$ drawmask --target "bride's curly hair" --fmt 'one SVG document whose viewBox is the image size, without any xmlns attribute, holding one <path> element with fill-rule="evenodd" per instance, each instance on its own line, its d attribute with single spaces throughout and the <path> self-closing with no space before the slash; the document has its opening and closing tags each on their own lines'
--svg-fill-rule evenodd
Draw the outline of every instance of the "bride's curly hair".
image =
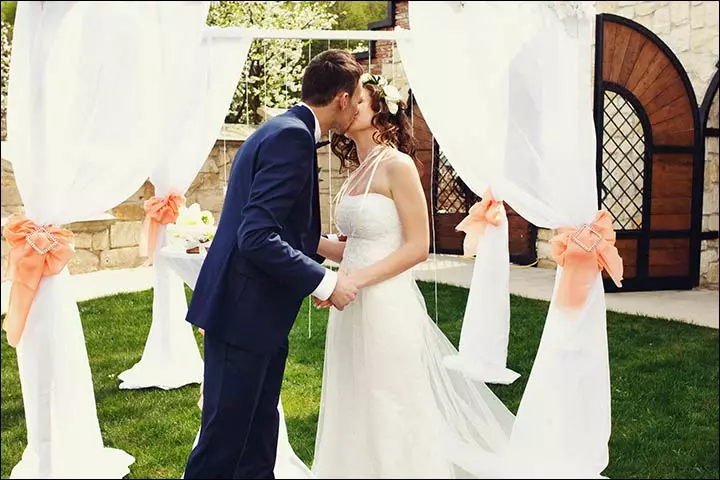
<svg viewBox="0 0 720 480">
<path fill-rule="evenodd" d="M 406 102 L 399 100 L 398 107 L 396 114 L 391 113 L 386 102 L 383 97 L 383 88 L 375 83 L 366 83 L 362 86 L 370 93 L 371 105 L 375 114 L 372 119 L 372 125 L 377 129 L 373 133 L 373 138 L 376 143 L 391 146 L 406 154 L 412 158 L 418 171 L 422 176 L 423 168 L 422 164 L 416 157 L 416 141 L 413 135 L 410 118 L 408 115 Z M 331 148 L 334 154 L 339 158 L 341 163 L 340 172 L 351 171 L 358 167 L 360 163 L 354 141 L 345 135 L 333 134 L 331 142 Z"/>
</svg>

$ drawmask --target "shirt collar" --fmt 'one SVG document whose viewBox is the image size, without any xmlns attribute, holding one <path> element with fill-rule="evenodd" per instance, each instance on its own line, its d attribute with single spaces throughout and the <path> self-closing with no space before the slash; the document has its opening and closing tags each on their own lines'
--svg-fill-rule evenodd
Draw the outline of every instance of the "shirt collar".
<svg viewBox="0 0 720 480">
<path fill-rule="evenodd" d="M 319 121 L 313 110 L 308 105 L 303 102 L 300 102 L 299 105 L 303 106 L 308 109 L 312 113 L 315 123 L 315 128 L 314 133 L 315 141 L 317 144 L 320 140 L 321 136 L 321 129 Z"/>
</svg>

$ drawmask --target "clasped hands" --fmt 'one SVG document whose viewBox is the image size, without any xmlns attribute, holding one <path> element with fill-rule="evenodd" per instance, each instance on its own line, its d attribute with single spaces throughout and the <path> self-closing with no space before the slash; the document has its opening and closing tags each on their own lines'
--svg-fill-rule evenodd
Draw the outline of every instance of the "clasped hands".
<svg viewBox="0 0 720 480">
<path fill-rule="evenodd" d="M 316 308 L 329 308 L 331 305 L 341 311 L 348 305 L 354 301 L 360 288 L 360 283 L 354 274 L 348 274 L 342 267 L 338 272 L 337 282 L 334 290 L 330 297 L 326 300 L 321 300 L 313 296 L 313 301 Z"/>
<path fill-rule="evenodd" d="M 334 290 L 330 297 L 326 300 L 321 300 L 313 296 L 313 301 L 316 308 L 327 308 L 333 306 L 342 311 L 348 305 L 354 301 L 357 295 L 359 288 L 358 281 L 354 276 L 349 274 L 341 268 L 338 272 L 338 279 Z M 339 234 L 337 240 L 343 242 L 347 241 L 346 235 Z"/>
</svg>

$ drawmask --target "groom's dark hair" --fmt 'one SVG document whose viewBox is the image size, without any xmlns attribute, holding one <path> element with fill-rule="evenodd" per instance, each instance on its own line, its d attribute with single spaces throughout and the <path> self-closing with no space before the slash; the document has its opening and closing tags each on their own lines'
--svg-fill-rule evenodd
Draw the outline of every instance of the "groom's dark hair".
<svg viewBox="0 0 720 480">
<path fill-rule="evenodd" d="M 358 86 L 360 77 L 363 73 L 363 68 L 356 60 L 352 54 L 344 50 L 332 49 L 323 52 L 314 57 L 305 69 L 302 85 L 302 101 L 313 106 L 327 106 L 339 92 L 347 92 L 352 96 Z"/>
</svg>

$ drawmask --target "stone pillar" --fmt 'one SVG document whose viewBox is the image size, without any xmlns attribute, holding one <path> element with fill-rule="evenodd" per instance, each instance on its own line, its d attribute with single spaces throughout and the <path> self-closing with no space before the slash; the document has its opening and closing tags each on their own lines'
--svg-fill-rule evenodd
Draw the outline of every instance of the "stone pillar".
<svg viewBox="0 0 720 480">
<path fill-rule="evenodd" d="M 708 137 L 705 141 L 705 161 L 702 232 L 718 232 L 719 228 L 720 198 L 720 191 L 719 172 L 720 168 L 719 159 L 720 150 L 719 145 L 720 141 L 719 137 Z M 717 237 L 710 240 L 702 240 L 701 245 L 700 270 L 700 287 L 717 290 L 719 285 L 719 242 Z M 718 102 L 718 95 L 716 92 L 709 114 L 707 127 L 718 128 L 720 112 Z"/>
</svg>

